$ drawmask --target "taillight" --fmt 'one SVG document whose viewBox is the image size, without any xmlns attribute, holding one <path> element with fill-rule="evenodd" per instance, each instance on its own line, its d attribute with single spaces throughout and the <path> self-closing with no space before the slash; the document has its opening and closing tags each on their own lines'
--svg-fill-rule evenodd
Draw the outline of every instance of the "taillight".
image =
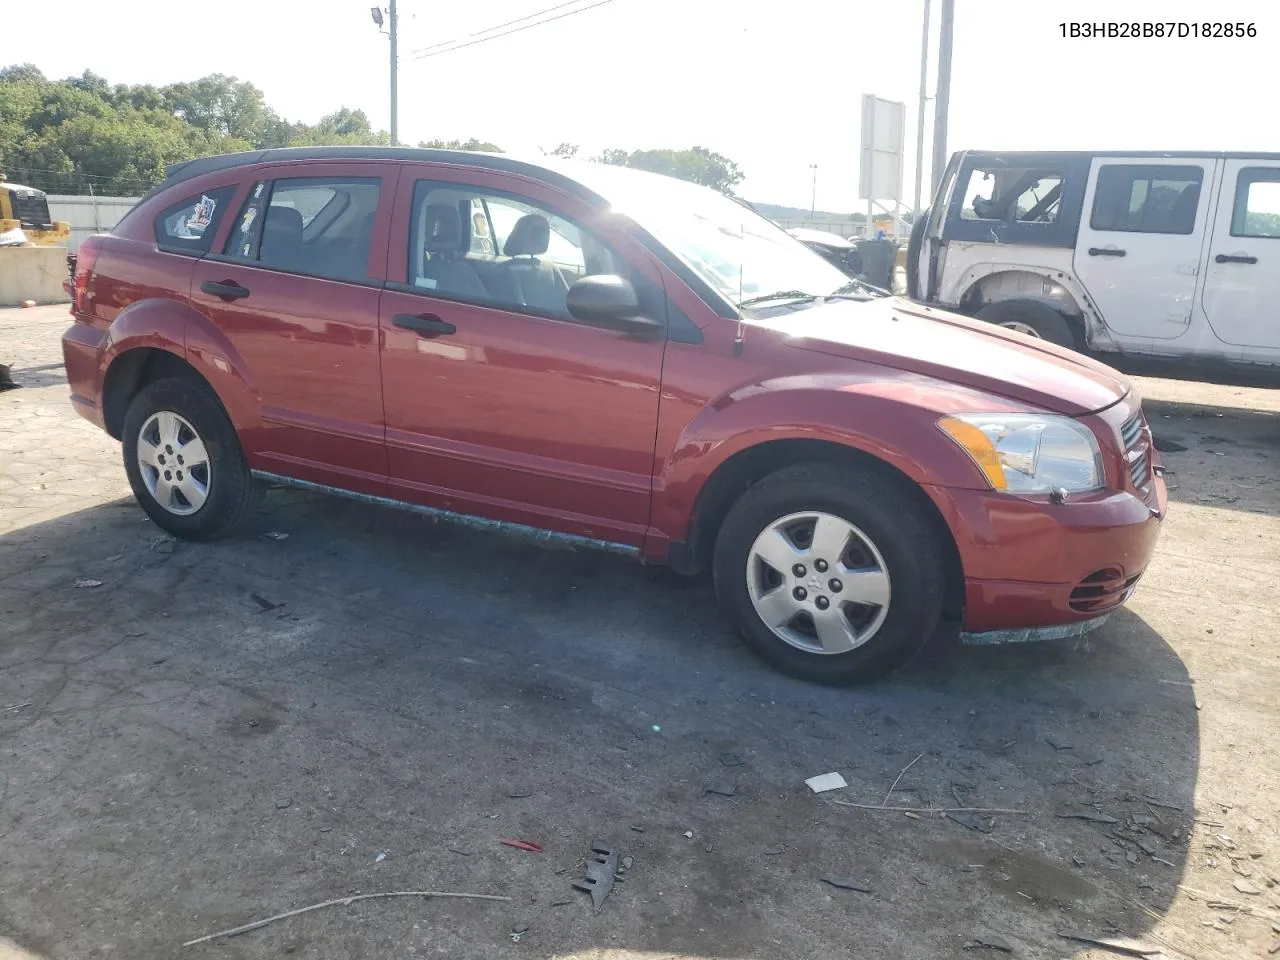
<svg viewBox="0 0 1280 960">
<path fill-rule="evenodd" d="M 69 292 L 73 299 L 72 310 L 73 314 L 80 315 L 88 312 L 88 287 L 99 251 L 99 242 L 97 237 L 89 236 L 81 243 L 75 256 L 72 288 Z"/>
</svg>

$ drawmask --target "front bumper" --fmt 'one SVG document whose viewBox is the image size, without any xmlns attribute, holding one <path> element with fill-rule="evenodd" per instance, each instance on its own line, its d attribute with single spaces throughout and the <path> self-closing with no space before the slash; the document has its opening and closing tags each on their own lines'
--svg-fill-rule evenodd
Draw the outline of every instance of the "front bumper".
<svg viewBox="0 0 1280 960">
<path fill-rule="evenodd" d="M 1059 505 L 1042 498 L 1016 497 L 992 492 L 933 487 L 928 489 L 955 536 L 965 579 L 963 631 L 970 635 L 1084 624 L 1098 619 L 1126 602 L 1150 561 L 1167 507 L 1167 491 L 1162 477 L 1153 476 L 1148 490 L 1107 491 L 1074 497 Z"/>
</svg>

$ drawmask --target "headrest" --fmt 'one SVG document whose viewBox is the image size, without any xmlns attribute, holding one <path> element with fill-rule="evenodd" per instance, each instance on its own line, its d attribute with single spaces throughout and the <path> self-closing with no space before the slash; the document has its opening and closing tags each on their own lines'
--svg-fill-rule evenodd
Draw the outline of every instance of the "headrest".
<svg viewBox="0 0 1280 960">
<path fill-rule="evenodd" d="M 301 240 L 303 231 L 303 221 L 301 213 L 296 208 L 280 205 L 271 205 L 267 208 L 265 221 L 263 226 L 264 238 L 275 241 L 288 240 Z"/>
<path fill-rule="evenodd" d="M 517 221 L 505 243 L 503 253 L 507 256 L 532 256 L 544 253 L 548 250 L 550 229 L 548 219 L 538 214 L 529 214 L 522 217 Z"/>
<path fill-rule="evenodd" d="M 431 204 L 426 207 L 426 231 L 425 246 L 428 251 L 439 253 L 457 253 L 460 248 L 462 234 L 461 219 L 457 207 L 449 204 Z"/>
</svg>

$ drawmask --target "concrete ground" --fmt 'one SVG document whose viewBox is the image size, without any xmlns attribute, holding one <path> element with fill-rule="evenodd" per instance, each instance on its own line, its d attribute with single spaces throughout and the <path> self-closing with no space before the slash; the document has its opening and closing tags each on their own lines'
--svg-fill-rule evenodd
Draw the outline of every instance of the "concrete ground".
<svg viewBox="0 0 1280 960">
<path fill-rule="evenodd" d="M 24 388 L 0 394 L 0 958 L 280 957 L 777 958 L 895 960 L 1006 956 L 1081 960 L 1115 955 L 1058 933 L 1136 937 L 1175 958 L 1263 958 L 1280 938 L 1279 649 L 1280 391 L 1141 380 L 1149 414 L 1166 452 L 1174 499 L 1156 560 L 1130 606 L 1087 640 L 1010 648 L 961 648 L 945 630 L 905 671 L 871 688 L 832 691 L 781 678 L 751 658 L 721 623 L 707 587 L 607 556 L 537 548 L 361 504 L 290 492 L 270 492 L 255 535 L 210 546 L 164 538 L 130 499 L 116 444 L 73 414 L 59 362 L 66 307 L 0 311 L 0 354 Z M 320 901 L 399 889 L 483 893 L 509 901 L 381 899 L 328 907 L 229 939 L 183 948 L 184 941 Z M 598 914 L 572 885 L 597 837 L 635 860 Z M 832 770 L 848 778 L 848 789 L 816 797 L 802 780 Z M 928 809 L 959 806 L 1019 811 L 939 817 Z M 915 814 L 839 806 L 832 799 L 925 810 Z M 849 877 L 869 893 L 829 886 L 826 875 Z M 502 846 L 501 839 L 537 841 L 541 853 Z"/>
</svg>

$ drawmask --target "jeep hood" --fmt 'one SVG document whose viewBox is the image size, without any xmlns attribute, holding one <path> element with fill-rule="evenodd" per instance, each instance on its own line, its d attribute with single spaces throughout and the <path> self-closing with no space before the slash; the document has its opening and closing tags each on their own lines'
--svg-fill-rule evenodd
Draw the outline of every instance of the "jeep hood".
<svg viewBox="0 0 1280 960">
<path fill-rule="evenodd" d="M 796 310 L 785 310 L 748 323 L 777 331 L 797 348 L 874 363 L 939 379 L 1073 416 L 1080 416 L 1108 408 L 1126 396 L 1131 386 L 1122 374 L 1081 354 L 989 324 L 944 311 L 923 307 L 897 297 L 862 302 L 832 301 Z"/>
</svg>

